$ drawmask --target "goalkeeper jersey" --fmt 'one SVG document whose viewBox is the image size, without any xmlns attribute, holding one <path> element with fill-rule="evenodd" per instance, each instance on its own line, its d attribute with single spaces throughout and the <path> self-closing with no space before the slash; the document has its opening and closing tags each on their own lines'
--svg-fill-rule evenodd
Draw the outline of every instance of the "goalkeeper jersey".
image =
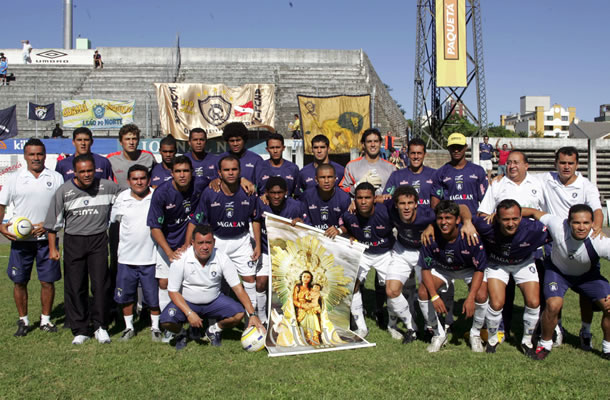
<svg viewBox="0 0 610 400">
<path fill-rule="evenodd" d="M 339 186 L 346 192 L 350 193 L 352 197 L 355 196 L 355 189 L 358 184 L 365 181 L 372 183 L 376 190 L 376 195 L 383 194 L 383 190 L 390 176 L 396 169 L 394 165 L 380 157 L 377 161 L 371 163 L 364 157 L 360 157 L 351 161 L 346 165 L 343 179 Z"/>
</svg>

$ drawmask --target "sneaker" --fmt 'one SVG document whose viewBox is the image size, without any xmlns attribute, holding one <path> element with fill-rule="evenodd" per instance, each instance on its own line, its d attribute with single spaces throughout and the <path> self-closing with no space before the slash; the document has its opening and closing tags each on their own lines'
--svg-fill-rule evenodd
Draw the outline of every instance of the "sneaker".
<svg viewBox="0 0 610 400">
<path fill-rule="evenodd" d="M 54 333 L 58 332 L 58 327 L 53 324 L 49 322 L 49 323 L 42 325 L 40 325 L 39 329 L 44 332 L 50 333 Z"/>
<path fill-rule="evenodd" d="M 480 336 L 470 336 L 469 341 L 472 351 L 475 352 L 480 353 L 485 351 L 482 340 Z"/>
<path fill-rule="evenodd" d="M 406 344 L 408 344 L 413 342 L 417 340 L 417 334 L 415 330 L 409 329 L 404 336 L 403 342 L 401 343 Z"/>
<path fill-rule="evenodd" d="M 356 329 L 354 332 L 355 334 L 363 339 L 367 336 L 369 332 L 368 328 L 363 328 L 365 329 Z"/>
<path fill-rule="evenodd" d="M 29 326 L 25 324 L 26 323 L 22 320 L 20 318 L 17 322 L 18 329 L 17 330 L 14 335 L 16 337 L 22 337 L 26 336 L 29 331 Z"/>
<path fill-rule="evenodd" d="M 610 360 L 610 352 L 603 352 L 601 356 L 602 358 L 606 360 Z"/>
<path fill-rule="evenodd" d="M 526 356 L 530 356 L 534 351 L 534 349 L 533 345 L 530 345 L 522 342 L 520 346 L 522 351 Z"/>
<path fill-rule="evenodd" d="M 202 329 L 200 328 L 194 328 L 189 326 L 187 332 L 189 339 L 189 340 L 194 341 L 201 340 L 202 336 Z"/>
<path fill-rule="evenodd" d="M 165 332 L 164 330 L 163 336 L 161 340 L 162 343 L 170 343 L 173 339 L 175 334 L 170 331 L 166 330 Z"/>
<path fill-rule="evenodd" d="M 221 332 L 212 333 L 208 328 L 205 333 L 206 338 L 207 338 L 212 346 L 216 347 L 220 347 L 221 345 L 222 338 L 221 337 Z"/>
<path fill-rule="evenodd" d="M 580 348 L 585 351 L 592 351 L 592 335 L 589 331 L 589 333 L 585 333 L 581 327 L 580 333 L 579 331 L 580 344 Z"/>
<path fill-rule="evenodd" d="M 158 329 L 155 329 L 151 328 L 151 338 L 153 342 L 162 342 L 163 336 L 162 332 Z"/>
<path fill-rule="evenodd" d="M 540 360 L 544 360 L 547 357 L 550 352 L 550 351 L 546 349 L 542 346 L 538 346 L 535 351 L 532 351 L 529 355 L 531 359 L 542 361 Z"/>
<path fill-rule="evenodd" d="M 404 338 L 402 333 L 398 330 L 396 326 L 394 326 L 388 325 L 387 328 L 388 333 L 390 333 L 391 337 L 396 340 L 403 340 Z"/>
<path fill-rule="evenodd" d="M 130 328 L 131 329 L 125 329 L 122 333 L 121 338 L 120 336 L 119 341 L 124 342 L 128 341 L 136 335 L 134 330 Z"/>
<path fill-rule="evenodd" d="M 431 353 L 436 352 L 437 352 L 446 344 L 447 340 L 447 336 L 433 336 L 431 340 L 431 344 L 429 346 L 428 345 L 426 350 Z"/>
<path fill-rule="evenodd" d="M 111 343 L 111 340 L 106 330 L 100 327 L 95 332 L 95 337 L 98 341 L 98 342 L 102 344 L 106 344 Z"/>
<path fill-rule="evenodd" d="M 562 345 L 563 344 L 564 336 L 564 331 L 562 326 L 557 325 L 554 332 L 553 339 L 553 347 L 558 347 Z"/>
<path fill-rule="evenodd" d="M 182 350 L 187 346 L 188 342 L 188 338 L 186 334 L 182 333 L 181 334 L 175 335 L 172 339 L 170 343 L 170 345 L 176 346 L 175 347 L 176 351 L 178 351 Z"/>
<path fill-rule="evenodd" d="M 491 353 L 490 354 L 496 353 L 496 350 L 499 343 L 494 344 L 496 345 L 490 345 L 488 342 L 485 349 L 486 354 L 487 353 Z"/>
<path fill-rule="evenodd" d="M 82 344 L 90 339 L 90 337 L 85 335 L 79 335 L 75 336 L 72 342 L 72 344 L 77 345 L 82 345 Z"/>
</svg>

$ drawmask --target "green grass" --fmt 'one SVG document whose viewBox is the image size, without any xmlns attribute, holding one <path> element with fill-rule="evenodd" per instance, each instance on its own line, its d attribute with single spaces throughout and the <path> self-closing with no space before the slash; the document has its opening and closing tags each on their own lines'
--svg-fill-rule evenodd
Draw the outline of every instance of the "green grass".
<svg viewBox="0 0 610 400">
<path fill-rule="evenodd" d="M 113 343 L 103 346 L 93 340 L 81 346 L 71 346 L 72 335 L 68 329 L 55 334 L 46 334 L 36 329 L 23 338 L 13 338 L 17 316 L 12 297 L 12 284 L 5 274 L 0 281 L 0 398 L 270 398 L 403 398 L 411 395 L 420 398 L 494 399 L 527 398 L 547 399 L 578 398 L 602 399 L 610 396 L 608 381 L 609 363 L 598 356 L 601 345 L 600 313 L 596 313 L 593 328 L 595 353 L 586 353 L 577 349 L 580 324 L 577 296 L 570 292 L 567 297 L 563 316 L 564 326 L 568 332 L 566 344 L 552 352 L 545 362 L 535 362 L 524 357 L 516 348 L 517 342 L 501 344 L 496 355 L 473 354 L 461 336 L 471 322 L 457 321 L 459 331 L 445 348 L 435 355 L 425 352 L 426 343 L 421 342 L 405 345 L 391 339 L 387 332 L 379 330 L 371 319 L 367 320 L 371 333 L 367 339 L 378 344 L 373 348 L 268 359 L 266 352 L 246 353 L 240 348 L 238 330 L 225 333 L 222 348 L 213 348 L 191 342 L 185 350 L 178 353 L 168 345 L 151 343 L 147 327 L 139 326 L 142 332 L 128 343 L 117 342 L 122 327 L 111 327 Z M 37 325 L 40 313 L 38 281 L 30 282 L 30 320 Z M 52 319 L 61 326 L 63 322 L 63 288 L 60 280 Z M 8 245 L 0 245 L 0 263 L 4 272 L 8 258 Z M 521 332 L 521 314 L 514 316 L 513 327 Z M 458 282 L 458 299 L 464 297 L 465 287 Z M 610 276 L 610 263 L 604 263 L 602 272 Z M 522 300 L 518 294 L 516 312 L 522 312 Z M 365 303 L 372 304 L 371 291 L 365 293 Z"/>
</svg>

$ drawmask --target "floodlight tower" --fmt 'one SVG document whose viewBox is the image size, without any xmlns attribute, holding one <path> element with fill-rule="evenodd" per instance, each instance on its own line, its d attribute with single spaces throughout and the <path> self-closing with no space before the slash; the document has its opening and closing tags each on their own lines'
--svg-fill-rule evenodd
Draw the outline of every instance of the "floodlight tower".
<svg viewBox="0 0 610 400">
<path fill-rule="evenodd" d="M 414 84 L 413 135 L 425 137 L 431 147 L 443 147 L 443 139 L 441 130 L 457 105 L 462 103 L 465 114 L 479 128 L 478 135 L 484 135 L 487 131 L 487 113 L 481 18 L 480 0 L 418 0 L 416 16 L 416 51 Z M 458 50 L 463 45 L 463 83 L 452 85 L 452 80 L 440 82 L 438 72 L 442 66 L 444 73 L 455 74 L 453 63 L 459 62 Z M 467 105 L 464 96 L 473 85 L 476 92 L 476 115 L 473 111 L 474 104 Z M 457 21 L 462 18 L 463 37 L 459 38 L 458 34 L 460 26 Z M 459 7 L 461 2 L 465 14 L 453 14 Z M 437 32 L 443 33 L 441 37 L 437 39 Z M 437 45 L 442 46 L 437 53 Z"/>
</svg>

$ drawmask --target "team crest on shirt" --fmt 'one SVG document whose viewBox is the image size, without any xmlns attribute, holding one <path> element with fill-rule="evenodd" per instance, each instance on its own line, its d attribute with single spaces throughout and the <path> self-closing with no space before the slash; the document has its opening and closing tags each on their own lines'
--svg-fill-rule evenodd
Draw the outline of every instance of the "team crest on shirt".
<svg viewBox="0 0 610 400">
<path fill-rule="evenodd" d="M 122 288 L 118 288 L 118 286 L 116 290 L 116 295 L 117 297 L 121 297 L 122 295 Z"/>
<path fill-rule="evenodd" d="M 229 202 L 225 204 L 225 213 L 227 217 L 228 218 L 232 218 L 234 214 L 234 202 Z"/>
<path fill-rule="evenodd" d="M 211 271 L 210 275 L 213 277 L 216 277 L 217 273 L 216 271 Z"/>
<path fill-rule="evenodd" d="M 456 189 L 460 191 L 463 189 L 463 175 L 456 175 L 455 179 L 456 185 Z"/>
<path fill-rule="evenodd" d="M 531 191 L 534 196 L 537 192 L 537 190 L 536 189 L 532 189 L 532 191 Z"/>
<path fill-rule="evenodd" d="M 52 186 L 52 182 L 50 181 L 48 181 L 46 182 L 48 187 L 51 187 Z"/>
<path fill-rule="evenodd" d="M 451 264 L 454 262 L 454 258 L 455 256 L 454 252 L 452 249 L 450 250 L 445 251 L 445 257 L 448 263 Z"/>
<path fill-rule="evenodd" d="M 320 209 L 321 220 L 323 221 L 327 221 L 329 217 L 329 211 L 328 206 L 325 206 Z"/>
<path fill-rule="evenodd" d="M 371 228 L 370 226 L 366 226 L 363 230 L 364 237 L 367 239 L 370 239 L 372 237 Z"/>
<path fill-rule="evenodd" d="M 550 290 L 553 291 L 557 291 L 558 289 L 558 283 L 556 282 L 550 282 L 549 285 Z"/>
<path fill-rule="evenodd" d="M 572 193 L 572 197 L 575 198 L 579 195 L 575 192 L 576 193 Z"/>
<path fill-rule="evenodd" d="M 84 202 L 83 202 L 86 207 L 89 203 L 89 200 L 84 200 Z"/>
</svg>

